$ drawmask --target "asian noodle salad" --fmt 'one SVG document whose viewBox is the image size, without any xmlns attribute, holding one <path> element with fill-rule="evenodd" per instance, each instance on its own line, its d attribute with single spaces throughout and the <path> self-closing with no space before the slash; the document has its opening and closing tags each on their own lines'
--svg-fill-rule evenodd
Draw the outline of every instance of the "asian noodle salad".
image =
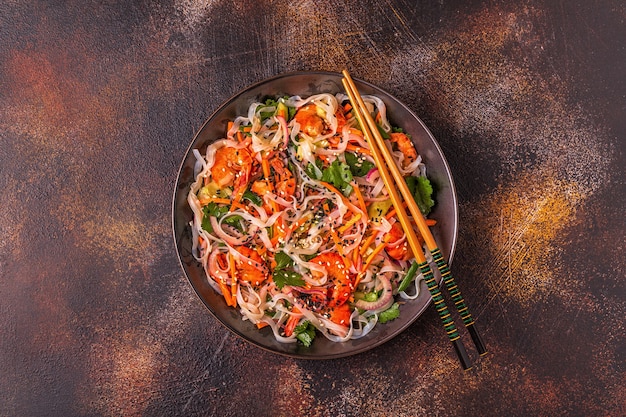
<svg viewBox="0 0 626 417">
<path fill-rule="evenodd" d="M 195 180 L 187 197 L 192 211 L 193 254 L 204 267 L 210 285 L 224 297 L 226 303 L 259 328 L 269 327 L 278 341 L 286 343 L 299 342 L 308 347 L 319 333 L 335 343 L 363 337 L 377 325 L 398 318 L 400 303 L 418 297 L 420 276 L 404 233 L 347 97 L 343 94 L 319 94 L 304 98 L 298 96 L 274 98 L 251 104 L 247 113 L 227 122 L 225 137 L 211 143 L 204 152 L 195 148 Z M 389 123 L 384 102 L 379 97 L 364 95 L 364 99 L 422 212 L 427 215 L 434 204 L 431 185 L 426 176 L 425 167 L 409 136 Z"/>
</svg>

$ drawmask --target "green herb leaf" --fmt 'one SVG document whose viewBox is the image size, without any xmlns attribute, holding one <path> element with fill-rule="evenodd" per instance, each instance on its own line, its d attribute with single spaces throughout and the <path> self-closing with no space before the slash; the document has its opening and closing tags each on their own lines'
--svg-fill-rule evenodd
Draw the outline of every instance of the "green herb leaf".
<svg viewBox="0 0 626 417">
<path fill-rule="evenodd" d="M 399 309 L 399 305 L 396 301 L 396 303 L 392 304 L 392 306 L 380 313 L 379 314 L 378 322 L 381 323 L 385 323 L 395 319 L 399 317 L 400 313 Z"/>
<path fill-rule="evenodd" d="M 275 115 L 278 103 L 276 100 L 270 98 L 268 99 L 267 99 L 262 107 L 269 107 L 274 109 L 271 111 L 263 111 L 259 112 L 259 116 L 261 119 L 261 123 L 262 123 L 269 118 Z"/>
<path fill-rule="evenodd" d="M 374 163 L 362 157 L 357 155 L 356 153 L 347 152 L 343 155 L 345 155 L 346 162 L 349 166 L 351 172 L 353 176 L 362 177 L 366 175 L 370 170 L 374 168 Z"/>
<path fill-rule="evenodd" d="M 203 211 L 202 228 L 211 234 L 213 231 L 210 220 L 212 216 L 219 220 L 229 210 L 227 206 L 220 205 L 212 201 L 202 208 Z"/>
<path fill-rule="evenodd" d="M 383 139 L 389 139 L 391 137 L 381 126 L 377 124 L 377 127 Z"/>
<path fill-rule="evenodd" d="M 227 217 L 223 220 L 223 224 L 224 223 L 235 228 L 240 231 L 240 232 L 244 230 L 242 225 L 241 222 L 243 219 L 243 217 L 239 215 L 233 215 Z"/>
<path fill-rule="evenodd" d="M 214 217 L 218 220 L 222 219 L 229 211 L 229 208 L 225 205 L 221 205 L 214 202 L 211 202 L 202 208 L 203 211 L 202 228 L 208 232 L 213 234 L 213 229 L 211 223 L 211 217 Z M 233 215 L 226 217 L 222 222 L 232 227 L 234 227 L 240 231 L 243 231 L 243 227 L 241 223 L 243 217 L 239 215 Z"/>
<path fill-rule="evenodd" d="M 323 163 L 320 159 L 316 159 L 314 164 L 310 163 L 306 165 L 305 171 L 307 175 L 311 178 L 316 180 L 320 180 L 322 177 L 323 173 L 322 171 Z"/>
<path fill-rule="evenodd" d="M 281 269 L 295 265 L 294 264 L 294 263 L 290 256 L 283 251 L 282 251 L 275 253 L 274 260 L 275 260 L 277 264 L 275 268 L 276 270 Z"/>
<path fill-rule="evenodd" d="M 314 339 L 316 334 L 316 329 L 309 321 L 305 321 L 294 329 L 294 332 L 298 341 L 302 343 L 306 347 L 310 347 L 310 346 Z"/>
<path fill-rule="evenodd" d="M 282 289 L 285 285 L 294 286 L 302 286 L 306 283 L 302 277 L 302 275 L 292 270 L 284 269 L 275 269 L 273 273 L 273 278 L 274 282 L 279 289 Z"/>
<path fill-rule="evenodd" d="M 296 107 L 293 107 L 287 106 L 288 110 L 288 120 L 286 121 L 290 121 L 295 115 L 297 111 Z"/>
<path fill-rule="evenodd" d="M 273 279 L 277 287 L 281 290 L 285 285 L 296 286 L 303 286 L 305 282 L 301 274 L 290 269 L 294 264 L 293 260 L 285 252 L 281 251 L 275 254 L 274 259 L 276 263 L 273 274 Z"/>
<path fill-rule="evenodd" d="M 429 179 L 423 176 L 417 177 L 410 176 L 405 178 L 408 187 L 421 212 L 425 215 L 429 214 L 435 203 L 432 197 L 433 189 Z"/>
<path fill-rule="evenodd" d="M 326 168 L 323 171 L 321 180 L 331 184 L 342 191 L 345 195 L 349 195 L 352 191 L 352 187 L 350 184 L 353 178 L 349 165 L 336 159 Z"/>
<path fill-rule="evenodd" d="M 249 190 L 246 190 L 243 194 L 241 198 L 246 199 L 257 206 L 261 206 L 263 202 L 261 197 L 253 192 Z"/>
</svg>

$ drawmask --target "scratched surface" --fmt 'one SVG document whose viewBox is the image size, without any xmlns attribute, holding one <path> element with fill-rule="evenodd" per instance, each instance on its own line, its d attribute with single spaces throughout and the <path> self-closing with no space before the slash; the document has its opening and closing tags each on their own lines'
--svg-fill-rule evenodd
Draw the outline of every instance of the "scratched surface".
<svg viewBox="0 0 626 417">
<path fill-rule="evenodd" d="M 95 416 L 214 415 L 232 416 L 257 415 L 349 416 L 482 415 L 626 416 L 625 253 L 626 31 L 626 8 L 621 1 L 418 2 L 400 1 L 210 1 L 183 0 L 129 2 L 60 1 L 2 2 L 0 15 L 0 416 L 76 415 Z M 474 369 L 461 371 L 432 307 L 402 335 L 368 353 L 333 361 L 299 361 L 264 352 L 229 333 L 210 315 L 193 292 L 177 263 L 171 233 L 171 197 L 178 166 L 195 131 L 218 105 L 245 86 L 280 73 L 299 70 L 338 70 L 344 69 L 391 92 L 417 113 L 437 137 L 452 169 L 459 196 L 460 230 L 453 270 L 491 353 L 481 359 L 470 349 Z"/>
</svg>

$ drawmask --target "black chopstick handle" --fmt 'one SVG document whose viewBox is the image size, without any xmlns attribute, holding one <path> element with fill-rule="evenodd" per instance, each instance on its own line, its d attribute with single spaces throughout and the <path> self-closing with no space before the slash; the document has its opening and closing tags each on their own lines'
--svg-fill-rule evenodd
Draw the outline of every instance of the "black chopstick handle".
<svg viewBox="0 0 626 417">
<path fill-rule="evenodd" d="M 471 367 L 471 362 L 467 353 L 461 341 L 461 339 L 458 339 L 452 342 L 456 353 L 462 366 L 463 370 L 469 370 Z"/>
<path fill-rule="evenodd" d="M 434 248 L 431 252 L 434 261 L 442 275 L 442 278 L 448 291 L 463 322 L 471 336 L 478 352 L 481 356 L 487 353 L 486 347 L 475 326 L 475 323 L 456 283 L 448 265 L 439 248 Z"/>
<path fill-rule="evenodd" d="M 479 355 L 483 356 L 483 355 L 487 354 L 487 350 L 483 341 L 480 335 L 475 327 L 475 323 L 466 326 L 466 327 L 474 343 L 479 354 Z"/>
<path fill-rule="evenodd" d="M 424 261 L 418 265 L 421 272 L 423 274 L 424 280 L 430 292 L 437 311 L 442 321 L 445 330 L 449 338 L 452 343 L 463 368 L 465 371 L 471 367 L 471 363 L 463 344 L 462 343 L 458 331 L 450 314 L 442 294 L 441 294 L 433 273 L 427 261 Z"/>
</svg>

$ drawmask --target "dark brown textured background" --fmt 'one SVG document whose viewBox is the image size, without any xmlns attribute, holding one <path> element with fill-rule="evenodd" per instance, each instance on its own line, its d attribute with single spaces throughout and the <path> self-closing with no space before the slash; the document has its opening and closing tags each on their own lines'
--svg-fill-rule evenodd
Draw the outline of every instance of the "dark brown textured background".
<svg viewBox="0 0 626 417">
<path fill-rule="evenodd" d="M 400 1 L 218 1 L 80 1 L 2 2 L 0 14 L 0 416 L 154 416 L 158 415 L 363 416 L 626 416 L 625 250 L 626 8 L 622 1 Z M 462 372 L 432 307 L 401 336 L 367 353 L 333 361 L 298 361 L 256 349 L 228 332 L 208 313 L 185 279 L 176 258 L 171 229 L 171 199 L 178 166 L 195 131 L 224 100 L 247 85 L 277 74 L 300 70 L 339 70 L 344 68 L 400 98 L 426 122 L 445 152 L 457 185 L 460 213 L 459 243 L 452 268 L 491 352 L 480 360 L 470 349 L 475 368 Z"/>
</svg>

